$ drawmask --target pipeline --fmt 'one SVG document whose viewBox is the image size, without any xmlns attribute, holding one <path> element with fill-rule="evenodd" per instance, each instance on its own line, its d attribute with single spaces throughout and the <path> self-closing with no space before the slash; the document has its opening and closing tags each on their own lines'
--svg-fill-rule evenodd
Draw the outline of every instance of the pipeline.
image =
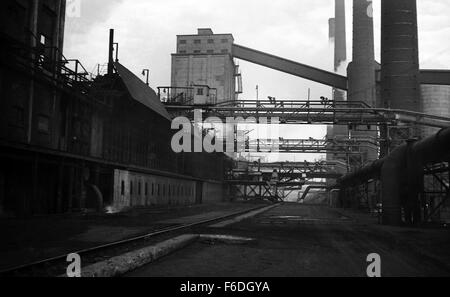
<svg viewBox="0 0 450 297">
<path fill-rule="evenodd" d="M 369 165 L 353 173 L 349 174 L 338 180 L 338 187 L 344 189 L 349 187 L 358 186 L 372 179 L 377 179 L 381 181 L 382 188 L 383 216 L 383 224 L 396 225 L 401 224 L 401 209 L 402 203 L 416 199 L 418 195 L 417 177 L 423 175 L 422 168 L 426 165 L 446 161 L 450 158 L 450 128 L 440 130 L 437 134 L 419 141 L 411 141 L 400 146 L 393 150 L 387 157 L 373 162 Z"/>
</svg>

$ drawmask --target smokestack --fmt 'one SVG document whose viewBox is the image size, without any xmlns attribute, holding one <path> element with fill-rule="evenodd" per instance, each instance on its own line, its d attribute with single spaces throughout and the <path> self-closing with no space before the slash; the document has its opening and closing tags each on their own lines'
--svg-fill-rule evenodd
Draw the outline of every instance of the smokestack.
<svg viewBox="0 0 450 297">
<path fill-rule="evenodd" d="M 347 60 L 346 51 L 346 25 L 345 16 L 346 18 L 345 9 L 345 0 L 335 0 L 335 30 L 334 34 L 335 38 L 335 71 L 338 72 L 340 68 L 341 64 Z"/>
<path fill-rule="evenodd" d="M 381 58 L 382 70 L 381 69 L 382 77 L 381 81 L 382 87 L 382 97 L 385 107 L 396 109 L 402 109 L 414 111 L 420 111 L 419 84 L 418 36 L 416 0 L 398 0 L 394 1 L 386 0 L 382 0 L 381 4 L 382 12 L 382 42 L 381 46 L 382 54 Z"/>
<path fill-rule="evenodd" d="M 330 38 L 334 38 L 334 68 L 335 72 L 343 74 L 345 70 L 344 66 L 347 59 L 346 46 L 346 25 L 345 0 L 335 0 L 335 18 L 329 20 L 330 34 Z M 348 136 L 348 130 L 346 126 L 341 126 L 337 125 L 333 126 L 329 125 L 327 128 L 327 138 L 331 139 L 337 137 Z M 346 101 L 346 92 L 342 90 L 334 88 L 333 91 L 333 100 L 340 101 Z M 327 160 L 333 160 L 337 158 L 333 154 L 327 153 Z"/>
<path fill-rule="evenodd" d="M 418 41 L 417 14 L 417 9 L 416 0 L 382 0 L 381 4 L 382 16 L 381 23 L 382 29 L 381 36 L 382 40 L 381 45 L 381 62 L 382 66 L 381 73 L 381 94 L 383 105 L 387 108 L 407 110 L 421 112 L 419 74 Z M 394 146 L 400 143 L 407 137 L 411 138 L 419 135 L 418 128 L 401 131 L 391 131 L 390 136 L 395 141 L 391 144 Z"/>
<path fill-rule="evenodd" d="M 376 108 L 376 85 L 374 43 L 374 36 L 372 4 L 372 0 L 353 0 L 353 54 L 352 61 L 347 69 L 348 85 L 348 101 L 362 101 L 371 106 Z M 362 162 L 378 160 L 378 151 L 376 145 L 371 147 L 362 149 L 363 155 Z M 352 135 L 358 137 L 378 137 L 376 127 L 364 128 L 360 127 L 358 131 L 354 131 Z M 360 164 L 355 165 L 360 167 Z"/>
<path fill-rule="evenodd" d="M 348 101 L 363 101 L 373 107 L 376 107 L 376 87 L 375 66 L 374 43 L 374 33 L 372 11 L 372 0 L 353 0 L 353 55 L 351 64 L 348 69 L 349 84 L 348 97 Z"/>
<path fill-rule="evenodd" d="M 113 74 L 114 64 L 113 66 L 114 60 L 113 56 L 114 54 L 114 29 L 110 29 L 109 45 L 108 64 L 108 75 L 112 75 Z"/>
</svg>

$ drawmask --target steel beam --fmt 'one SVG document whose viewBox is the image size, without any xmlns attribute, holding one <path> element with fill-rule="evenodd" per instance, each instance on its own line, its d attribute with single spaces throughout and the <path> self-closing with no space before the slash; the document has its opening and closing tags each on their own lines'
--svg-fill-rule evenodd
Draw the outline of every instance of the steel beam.
<svg viewBox="0 0 450 297">
<path fill-rule="evenodd" d="M 333 87 L 343 90 L 347 90 L 347 77 L 313 67 L 286 59 L 270 54 L 259 51 L 235 44 L 233 46 L 233 57 L 263 66 L 286 73 Z"/>
<path fill-rule="evenodd" d="M 446 117 L 437 116 L 406 110 L 383 108 L 374 108 L 361 106 L 357 107 L 352 103 L 340 102 L 322 103 L 318 101 L 279 101 L 273 105 L 265 104 L 259 105 L 253 101 L 237 101 L 232 104 L 226 105 L 201 106 L 193 105 L 182 106 L 174 105 L 165 105 L 166 109 L 174 116 L 186 116 L 193 119 L 193 110 L 203 110 L 205 115 L 217 117 L 223 121 L 229 118 L 243 118 L 247 123 L 250 118 L 255 118 L 257 124 L 260 117 L 278 118 L 280 122 L 273 122 L 276 124 L 317 124 L 321 125 L 325 124 L 342 125 L 379 125 L 386 124 L 390 126 L 395 126 L 399 124 L 413 124 L 441 128 L 445 128 L 450 127 L 450 118 Z"/>
</svg>

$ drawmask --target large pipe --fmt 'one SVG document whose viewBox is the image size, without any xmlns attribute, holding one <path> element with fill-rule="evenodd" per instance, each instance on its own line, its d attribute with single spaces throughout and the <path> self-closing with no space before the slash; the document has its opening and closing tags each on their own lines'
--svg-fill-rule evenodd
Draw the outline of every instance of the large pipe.
<svg viewBox="0 0 450 297">
<path fill-rule="evenodd" d="M 371 179 L 379 178 L 382 186 L 383 218 L 383 223 L 396 225 L 400 223 L 400 212 L 402 204 L 414 205 L 420 185 L 417 185 L 417 180 L 421 173 L 421 168 L 427 164 L 447 161 L 450 156 L 450 128 L 445 128 L 438 133 L 421 141 L 411 142 L 399 146 L 395 149 L 385 158 L 378 160 L 359 170 L 342 178 L 338 182 L 341 188 L 361 185 Z"/>
</svg>

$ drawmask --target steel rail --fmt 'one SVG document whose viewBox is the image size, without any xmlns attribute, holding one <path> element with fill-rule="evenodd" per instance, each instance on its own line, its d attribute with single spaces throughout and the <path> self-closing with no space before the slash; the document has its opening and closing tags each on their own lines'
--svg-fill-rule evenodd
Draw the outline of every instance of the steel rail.
<svg viewBox="0 0 450 297">
<path fill-rule="evenodd" d="M 202 225 L 217 222 L 215 221 L 227 220 L 234 217 L 252 212 L 266 207 L 269 205 L 265 205 L 237 212 L 217 217 L 211 219 L 207 219 L 192 223 L 184 224 L 180 226 L 164 228 L 152 232 L 147 234 L 134 237 L 106 244 L 71 252 L 81 256 L 103 251 L 112 248 L 123 246 L 127 244 L 137 243 L 144 240 L 161 235 L 183 230 Z M 45 265 L 52 265 L 53 268 L 60 262 L 65 262 L 68 254 L 67 254 L 57 256 L 10 268 L 0 271 L 0 276 L 12 276 L 24 272 L 39 268 Z"/>
</svg>

